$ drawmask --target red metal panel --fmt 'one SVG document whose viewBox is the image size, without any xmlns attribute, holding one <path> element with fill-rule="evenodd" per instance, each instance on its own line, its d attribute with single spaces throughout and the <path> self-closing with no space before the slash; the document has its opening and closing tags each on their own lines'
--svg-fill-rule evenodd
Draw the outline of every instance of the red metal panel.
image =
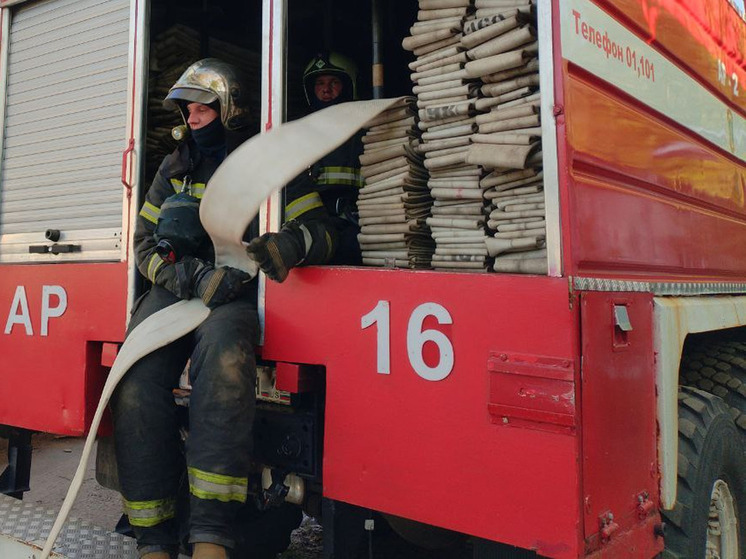
<svg viewBox="0 0 746 559">
<path fill-rule="evenodd" d="M 276 364 L 276 389 L 280 391 L 288 392 L 296 394 L 313 390 L 318 388 L 318 375 L 315 375 L 314 368 L 296 364 L 280 362 Z"/>
<path fill-rule="evenodd" d="M 655 535 L 648 519 L 652 516 L 657 517 L 658 493 L 654 360 L 652 342 L 652 295 L 646 294 L 582 293 L 581 299 L 582 351 L 583 485 L 586 543 L 588 551 L 594 551 L 621 537 L 635 545 L 662 550 L 662 543 Z M 626 332 L 615 322 L 615 305 L 626 309 L 632 329 Z M 621 536 L 628 530 L 643 531 L 639 537 Z M 644 506 L 650 500 L 655 506 Z"/>
<path fill-rule="evenodd" d="M 127 270 L 125 263 L 99 264 L 3 265 L 0 271 L 0 423 L 60 434 L 79 435 L 84 432 L 94 413 L 106 371 L 102 364 L 102 342 L 121 342 L 124 334 L 126 312 Z M 43 320 L 44 286 L 48 286 L 46 301 L 48 320 Z M 62 303 L 56 293 L 66 294 L 66 306 L 61 313 Z"/>
<path fill-rule="evenodd" d="M 736 74 L 741 91 L 746 80 L 746 23 L 726 0 L 708 1 L 692 0 L 598 0 L 598 4 L 610 12 L 648 43 L 654 45 L 671 59 L 675 60 L 692 75 L 722 96 L 732 106 L 744 112 L 743 94 L 736 96 L 732 76 Z M 718 77 L 718 64 L 722 65 L 720 77 Z"/>
<path fill-rule="evenodd" d="M 493 417 L 493 422 L 549 431 L 573 433 L 577 425 L 575 409 L 575 368 L 572 360 L 549 358 L 542 356 L 518 356 L 501 353 L 492 355 L 488 362 L 488 369 L 490 373 L 490 394 L 488 408 Z"/>
<path fill-rule="evenodd" d="M 671 279 L 743 279 L 746 275 L 746 262 L 741 258 L 746 216 L 746 167 L 671 123 L 656 116 L 634 102 L 578 70 L 566 73 L 566 108 L 568 141 L 571 146 L 571 190 L 572 220 L 569 224 L 573 249 L 572 274 L 614 277 L 639 277 Z"/>
<path fill-rule="evenodd" d="M 544 355 L 547 363 L 574 362 L 578 348 L 576 311 L 570 305 L 566 279 L 339 268 L 311 268 L 293 271 L 285 284 L 268 284 L 265 358 L 326 365 L 327 393 L 324 459 L 325 496 L 440 526 L 533 549 L 548 557 L 577 557 L 581 551 L 578 464 L 578 442 L 575 429 L 555 430 L 529 428 L 494 420 L 489 403 L 515 404 L 508 396 L 520 392 L 518 375 L 511 375 L 511 384 L 502 388 L 502 373 L 489 371 L 491 354 L 515 356 Z M 415 310 L 425 303 L 434 303 L 447 311 L 452 321 L 428 317 L 422 327 L 444 333 L 453 348 L 453 370 L 441 381 L 424 380 L 413 368 L 419 354 L 419 345 L 407 352 L 408 326 Z M 361 320 L 383 301 L 388 302 L 390 336 L 381 335 L 386 312 L 380 311 L 378 322 L 363 330 Z M 551 367 L 525 365 L 519 368 L 529 378 L 551 380 Z M 548 397 L 527 407 L 535 420 L 543 411 L 557 413 L 557 405 Z M 433 368 L 443 359 L 434 342 L 426 342 L 424 362 Z M 390 341 L 390 375 L 376 372 L 386 368 L 375 347 Z M 576 375 L 561 366 L 562 391 L 573 390 Z M 418 322 L 408 336 L 416 341 L 420 330 Z"/>
</svg>

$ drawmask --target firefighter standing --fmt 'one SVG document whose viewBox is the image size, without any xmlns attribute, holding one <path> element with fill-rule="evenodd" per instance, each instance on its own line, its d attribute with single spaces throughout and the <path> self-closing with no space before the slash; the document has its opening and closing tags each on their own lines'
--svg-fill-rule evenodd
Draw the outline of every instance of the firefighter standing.
<svg viewBox="0 0 746 559">
<path fill-rule="evenodd" d="M 316 247 L 314 263 L 325 263 L 359 265 L 362 261 L 357 236 L 359 232 L 356 204 L 359 190 L 364 184 L 360 169 L 359 157 L 363 150 L 362 130 L 341 146 L 320 160 L 286 186 L 285 224 L 279 233 L 268 233 L 250 243 L 247 249 L 269 278 L 283 282 L 291 268 L 301 263 L 310 264 L 305 248 L 306 239 L 312 238 Z M 317 55 L 306 67 L 303 78 L 303 87 L 311 112 L 356 98 L 356 67 L 348 58 L 336 53 Z M 318 226 L 306 236 L 299 226 L 305 220 L 311 221 Z"/>
</svg>

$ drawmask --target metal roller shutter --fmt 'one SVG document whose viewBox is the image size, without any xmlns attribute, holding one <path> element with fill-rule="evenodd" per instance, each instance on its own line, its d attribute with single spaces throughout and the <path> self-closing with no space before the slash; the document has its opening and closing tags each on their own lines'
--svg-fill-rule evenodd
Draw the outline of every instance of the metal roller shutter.
<svg viewBox="0 0 746 559">
<path fill-rule="evenodd" d="M 122 152 L 126 142 L 130 6 L 129 0 L 45 0 L 21 5 L 11 12 L 8 52 L 3 150 L 0 165 L 0 262 L 45 262 L 63 260 L 119 260 L 122 256 L 123 188 L 120 181 Z M 50 229 L 60 231 L 59 245 L 76 245 L 75 252 L 57 255 L 29 253 L 29 246 L 49 245 L 43 234 Z"/>
</svg>

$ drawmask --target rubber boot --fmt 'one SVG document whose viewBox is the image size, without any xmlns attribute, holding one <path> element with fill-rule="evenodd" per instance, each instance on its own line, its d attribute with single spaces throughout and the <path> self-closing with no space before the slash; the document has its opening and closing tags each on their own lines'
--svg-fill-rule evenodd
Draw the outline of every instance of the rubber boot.
<svg viewBox="0 0 746 559">
<path fill-rule="evenodd" d="M 193 550 L 192 559 L 227 559 L 227 552 L 225 547 L 216 544 L 204 542 L 199 542 L 194 544 Z"/>
</svg>

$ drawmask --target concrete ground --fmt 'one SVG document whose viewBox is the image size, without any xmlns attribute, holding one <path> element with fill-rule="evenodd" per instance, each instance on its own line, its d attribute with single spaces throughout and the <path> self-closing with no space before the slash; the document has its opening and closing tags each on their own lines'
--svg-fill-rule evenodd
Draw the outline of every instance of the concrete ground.
<svg viewBox="0 0 746 559">
<path fill-rule="evenodd" d="M 23 501 L 56 513 L 60 509 L 81 458 L 84 442 L 82 438 L 64 437 L 37 432 L 32 438 L 31 490 L 25 493 Z M 96 526 L 113 531 L 122 513 L 121 497 L 118 492 L 101 487 L 95 480 L 95 447 L 91 459 L 87 467 L 82 487 L 69 516 L 87 521 Z M 321 555 L 321 536 L 320 527 L 307 517 L 300 529 L 294 533 L 291 545 L 287 552 L 280 555 L 277 559 L 319 559 Z M 0 474 L 7 465 L 7 439 L 0 437 Z"/>
<path fill-rule="evenodd" d="M 83 439 L 45 434 L 35 434 L 32 438 L 31 490 L 24 494 L 24 501 L 56 512 L 61 506 L 79 462 L 83 446 Z M 95 449 L 88 465 L 79 496 L 74 505 L 70 516 L 86 520 L 100 527 L 113 530 L 122 513 L 120 496 L 117 492 L 103 488 L 95 481 Z M 7 440 L 0 437 L 0 471 L 4 470 L 7 460 Z"/>
</svg>

